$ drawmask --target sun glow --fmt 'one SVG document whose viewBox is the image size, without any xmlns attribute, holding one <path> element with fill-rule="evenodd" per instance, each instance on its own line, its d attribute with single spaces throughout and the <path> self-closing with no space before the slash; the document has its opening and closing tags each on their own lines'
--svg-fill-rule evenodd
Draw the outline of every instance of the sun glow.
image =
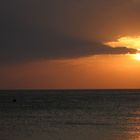
<svg viewBox="0 0 140 140">
<path fill-rule="evenodd" d="M 114 47 L 126 46 L 126 47 L 139 49 L 140 47 L 140 36 L 134 37 L 129 37 L 125 36 L 127 37 L 122 37 L 116 40 L 116 41 L 111 42 L 107 42 L 104 44 Z"/>
<path fill-rule="evenodd" d="M 135 60 L 139 60 L 140 62 L 140 53 L 138 53 L 133 56 L 133 57 Z"/>
<path fill-rule="evenodd" d="M 132 59 L 139 60 L 140 62 L 140 49 L 136 49 L 139 51 L 131 57 L 134 58 Z"/>
<path fill-rule="evenodd" d="M 118 39 L 115 41 L 110 42 L 106 42 L 105 44 L 110 46 L 113 47 L 120 47 L 124 46 L 125 47 L 137 49 L 137 53 L 136 54 L 132 54 L 131 57 L 132 59 L 139 60 L 140 62 L 140 36 L 134 37 L 124 36 L 126 37 L 122 37 Z"/>
</svg>

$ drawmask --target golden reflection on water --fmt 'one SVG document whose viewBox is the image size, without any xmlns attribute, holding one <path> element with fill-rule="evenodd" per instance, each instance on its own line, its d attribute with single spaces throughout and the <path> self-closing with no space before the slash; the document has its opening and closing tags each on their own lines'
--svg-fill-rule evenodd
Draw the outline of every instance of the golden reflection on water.
<svg viewBox="0 0 140 140">
<path fill-rule="evenodd" d="M 128 113 L 132 115 L 129 117 L 128 118 L 127 125 L 128 123 L 127 128 L 127 132 L 130 139 L 131 140 L 140 140 L 140 111 L 136 110 L 135 111 L 131 111 Z"/>
</svg>

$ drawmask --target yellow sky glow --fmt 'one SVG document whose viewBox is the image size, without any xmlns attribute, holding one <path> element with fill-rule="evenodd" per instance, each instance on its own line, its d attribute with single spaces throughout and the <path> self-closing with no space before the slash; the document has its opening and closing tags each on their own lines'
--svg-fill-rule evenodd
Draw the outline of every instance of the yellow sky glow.
<svg viewBox="0 0 140 140">
<path fill-rule="evenodd" d="M 140 61 L 140 53 L 136 53 L 138 54 L 131 55 L 133 56 L 131 57 L 132 59 Z"/>
<path fill-rule="evenodd" d="M 105 44 L 110 46 L 113 47 L 119 47 L 124 46 L 130 48 L 134 48 L 138 50 L 138 53 L 137 53 L 133 55 L 131 55 L 131 58 L 135 60 L 139 60 L 140 62 L 140 36 L 134 37 L 125 36 L 125 37 L 118 38 L 116 41 L 106 42 Z"/>
<path fill-rule="evenodd" d="M 114 47 L 127 46 L 125 47 L 140 49 L 140 36 L 135 37 L 131 37 L 127 36 L 129 37 L 125 36 L 127 37 L 122 37 L 118 39 L 117 40 L 117 41 L 106 42 L 105 44 L 110 46 Z"/>
</svg>

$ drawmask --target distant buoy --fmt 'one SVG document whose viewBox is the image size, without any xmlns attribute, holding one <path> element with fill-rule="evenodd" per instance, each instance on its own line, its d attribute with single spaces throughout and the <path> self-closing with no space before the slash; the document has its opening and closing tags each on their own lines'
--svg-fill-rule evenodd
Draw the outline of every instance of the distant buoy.
<svg viewBox="0 0 140 140">
<path fill-rule="evenodd" d="M 16 102 L 16 99 L 13 99 L 13 102 Z"/>
</svg>

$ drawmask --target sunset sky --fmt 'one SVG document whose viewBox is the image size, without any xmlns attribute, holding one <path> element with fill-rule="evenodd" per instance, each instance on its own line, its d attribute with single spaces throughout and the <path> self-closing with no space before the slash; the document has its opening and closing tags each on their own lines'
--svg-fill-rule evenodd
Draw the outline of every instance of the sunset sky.
<svg viewBox="0 0 140 140">
<path fill-rule="evenodd" d="M 1 19 L 0 26 L 0 89 L 80 89 L 125 88 L 140 88 L 140 0 L 62 0 L 7 0 L 0 3 L 0 15 Z"/>
</svg>

